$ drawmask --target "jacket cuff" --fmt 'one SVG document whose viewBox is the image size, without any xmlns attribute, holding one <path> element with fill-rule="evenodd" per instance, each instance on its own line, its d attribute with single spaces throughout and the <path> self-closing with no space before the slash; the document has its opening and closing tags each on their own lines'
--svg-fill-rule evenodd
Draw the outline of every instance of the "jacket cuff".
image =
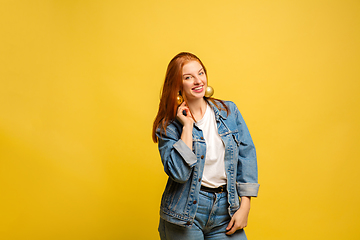
<svg viewBox="0 0 360 240">
<path fill-rule="evenodd" d="M 197 163 L 197 159 L 196 156 L 188 146 L 180 139 L 173 145 L 173 146 L 181 156 L 187 164 L 191 167 Z"/>
<path fill-rule="evenodd" d="M 239 197 L 245 196 L 252 197 L 257 197 L 259 188 L 260 185 L 257 183 L 236 183 L 237 187 L 237 189 Z"/>
</svg>

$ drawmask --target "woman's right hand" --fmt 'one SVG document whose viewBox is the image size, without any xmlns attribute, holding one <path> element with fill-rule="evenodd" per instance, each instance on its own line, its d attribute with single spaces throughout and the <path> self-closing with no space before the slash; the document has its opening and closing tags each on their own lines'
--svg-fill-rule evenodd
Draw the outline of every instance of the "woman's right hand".
<svg viewBox="0 0 360 240">
<path fill-rule="evenodd" d="M 177 111 L 177 118 L 181 123 L 184 126 L 189 126 L 189 127 L 193 125 L 194 121 L 191 115 L 190 109 L 189 108 L 184 101 L 178 108 Z M 186 115 L 185 117 L 184 113 L 185 111 Z"/>
<path fill-rule="evenodd" d="M 189 108 L 184 101 L 178 108 L 177 111 L 177 118 L 181 123 L 183 126 L 183 130 L 181 136 L 181 138 L 186 145 L 191 149 L 192 149 L 192 135 L 193 125 L 194 121 L 191 115 L 190 109 Z M 186 114 L 186 117 L 183 113 L 184 110 Z"/>
</svg>

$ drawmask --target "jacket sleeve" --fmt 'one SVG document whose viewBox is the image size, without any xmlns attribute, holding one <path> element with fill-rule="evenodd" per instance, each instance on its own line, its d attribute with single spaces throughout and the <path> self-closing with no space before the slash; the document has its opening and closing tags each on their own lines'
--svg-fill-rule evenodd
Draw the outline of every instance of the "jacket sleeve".
<svg viewBox="0 0 360 240">
<path fill-rule="evenodd" d="M 235 114 L 237 127 L 239 132 L 239 142 L 238 140 L 239 151 L 236 182 L 237 180 L 237 189 L 239 197 L 243 196 L 256 197 L 259 189 L 258 178 L 257 163 L 256 150 L 250 134 L 248 129 L 243 118 L 235 104 L 233 112 Z"/>
<path fill-rule="evenodd" d="M 157 134 L 159 141 L 158 146 L 165 173 L 173 180 L 177 182 L 182 183 L 186 182 L 189 178 L 191 174 L 192 168 L 197 162 L 196 155 L 192 151 L 180 138 L 180 133 L 168 127 L 166 133 L 160 134 L 158 129 Z"/>
</svg>

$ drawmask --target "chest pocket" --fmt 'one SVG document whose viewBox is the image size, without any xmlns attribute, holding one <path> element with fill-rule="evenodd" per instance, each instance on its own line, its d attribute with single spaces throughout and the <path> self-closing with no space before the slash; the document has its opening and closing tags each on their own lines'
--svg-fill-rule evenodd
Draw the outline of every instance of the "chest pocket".
<svg viewBox="0 0 360 240">
<path fill-rule="evenodd" d="M 240 138 L 240 134 L 237 128 L 236 128 L 233 130 L 232 130 L 227 126 L 223 120 L 224 119 L 220 119 L 220 123 L 221 123 L 218 127 L 220 128 L 222 133 L 219 133 L 223 140 L 226 139 L 228 140 L 227 144 L 232 145 L 233 145 L 235 149 L 237 147 L 238 149 L 241 143 Z"/>
<path fill-rule="evenodd" d="M 193 143 L 192 147 L 192 151 L 196 154 L 196 153 L 200 148 L 202 144 L 205 144 L 205 139 L 203 137 L 197 138 L 199 137 L 193 137 L 192 141 Z"/>
<path fill-rule="evenodd" d="M 225 146 L 225 149 L 228 150 L 234 150 L 239 147 L 240 141 L 238 139 L 237 129 L 236 131 L 228 131 L 220 134 L 220 136 Z"/>
</svg>

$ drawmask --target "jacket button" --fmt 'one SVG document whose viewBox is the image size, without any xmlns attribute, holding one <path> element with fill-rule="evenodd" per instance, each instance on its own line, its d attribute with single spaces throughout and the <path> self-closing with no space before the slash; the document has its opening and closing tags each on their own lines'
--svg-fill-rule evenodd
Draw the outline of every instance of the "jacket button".
<svg viewBox="0 0 360 240">
<path fill-rule="evenodd" d="M 191 223 L 192 222 L 188 221 L 187 220 L 186 225 L 190 225 Z"/>
<path fill-rule="evenodd" d="M 193 204 L 196 204 L 198 202 L 195 200 L 194 199 Z"/>
<path fill-rule="evenodd" d="M 200 177 L 198 181 L 201 182 L 201 178 Z"/>
<path fill-rule="evenodd" d="M 199 139 L 204 140 L 204 138 L 202 137 Z"/>
<path fill-rule="evenodd" d="M 201 159 L 204 159 L 204 155 L 203 156 L 202 154 Z"/>
</svg>

